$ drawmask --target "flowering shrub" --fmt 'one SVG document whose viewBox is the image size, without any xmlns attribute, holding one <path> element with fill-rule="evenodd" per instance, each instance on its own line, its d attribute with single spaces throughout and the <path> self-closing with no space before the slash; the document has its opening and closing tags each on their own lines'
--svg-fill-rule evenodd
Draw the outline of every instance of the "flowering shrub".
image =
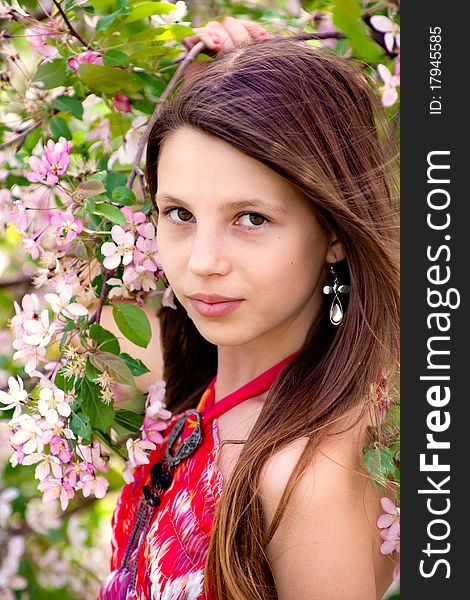
<svg viewBox="0 0 470 600">
<path fill-rule="evenodd" d="M 136 386 L 136 378 L 150 371 L 142 361 L 122 351 L 118 337 L 100 324 L 103 306 L 111 304 L 113 318 L 122 336 L 143 349 L 151 343 L 151 327 L 143 307 L 150 302 L 176 308 L 159 260 L 154 216 L 144 177 L 142 159 L 148 135 L 162 104 L 191 62 L 182 40 L 194 34 L 185 2 L 130 0 L 0 0 L 1 73 L 0 86 L 0 227 L 4 233 L 0 242 L 0 337 L 0 469 L 4 474 L 0 488 L 0 597 L 40 597 L 38 590 L 66 589 L 71 598 L 96 598 L 97 586 L 106 573 L 108 545 L 105 535 L 118 488 L 132 479 L 135 467 L 148 462 L 149 452 L 159 444 L 171 414 L 164 406 L 165 381 L 153 381 L 144 395 Z M 305 31 L 312 45 L 324 46 L 344 56 L 361 59 L 367 74 L 395 122 L 399 97 L 399 15 L 380 4 L 366 10 L 358 0 L 340 0 L 319 11 L 292 2 L 292 15 L 279 3 L 252 2 L 243 9 L 247 18 L 259 19 L 276 34 Z M 382 442 L 364 449 L 366 466 L 380 486 L 399 485 L 398 406 L 383 389 Z M 399 553 L 399 510 L 386 498 L 382 503 L 385 512 L 377 523 L 383 538 L 382 553 Z M 219 2 L 220 14 L 231 14 L 233 3 Z M 18 469 L 25 471 L 19 483 Z"/>
</svg>

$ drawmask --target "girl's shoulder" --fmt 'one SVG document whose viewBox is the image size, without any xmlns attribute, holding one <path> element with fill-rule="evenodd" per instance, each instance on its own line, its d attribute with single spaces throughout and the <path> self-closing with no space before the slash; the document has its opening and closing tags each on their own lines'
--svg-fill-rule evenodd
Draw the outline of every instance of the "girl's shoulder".
<svg viewBox="0 0 470 600">
<path fill-rule="evenodd" d="M 279 526 L 267 547 L 267 554 L 279 587 L 282 588 L 282 580 L 291 581 L 293 572 L 297 569 L 302 573 L 310 568 L 312 578 L 303 582 L 305 589 L 317 589 L 320 599 L 323 586 L 328 597 L 328 581 L 339 579 L 343 581 L 356 581 L 358 586 L 358 596 L 368 600 L 376 597 L 376 588 L 383 594 L 391 582 L 391 576 L 394 564 L 388 556 L 380 555 L 381 540 L 377 520 L 382 511 L 380 499 L 385 493 L 377 487 L 364 468 L 362 450 L 365 444 L 368 423 L 365 418 L 349 430 L 326 437 L 317 448 L 305 471 L 296 484 Z M 263 507 L 265 532 L 271 523 L 289 478 L 307 443 L 308 438 L 299 438 L 272 456 L 263 467 L 260 478 L 260 491 Z M 336 597 L 356 597 L 351 588 L 349 592 L 338 589 Z M 362 579 L 358 577 L 357 572 L 362 573 Z"/>
</svg>

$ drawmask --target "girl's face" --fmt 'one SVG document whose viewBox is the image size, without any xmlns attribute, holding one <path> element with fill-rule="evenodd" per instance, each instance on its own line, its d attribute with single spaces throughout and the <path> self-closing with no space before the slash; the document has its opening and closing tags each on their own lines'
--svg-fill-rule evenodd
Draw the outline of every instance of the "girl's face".
<svg viewBox="0 0 470 600">
<path fill-rule="evenodd" d="M 159 210 L 157 233 L 159 256 L 167 278 L 176 296 L 203 337 L 217 346 L 237 346 L 255 343 L 255 348 L 266 348 L 265 344 L 279 346 L 280 342 L 295 350 L 303 343 L 308 329 L 322 302 L 322 287 L 325 282 L 325 264 L 343 258 L 339 242 L 321 227 L 310 205 L 295 187 L 269 168 L 217 138 L 188 127 L 179 129 L 169 135 L 162 146 L 158 167 L 158 190 L 156 201 Z M 207 305 L 192 303 L 190 296 L 199 293 L 220 295 L 241 300 L 230 313 L 217 316 L 207 314 Z"/>
</svg>

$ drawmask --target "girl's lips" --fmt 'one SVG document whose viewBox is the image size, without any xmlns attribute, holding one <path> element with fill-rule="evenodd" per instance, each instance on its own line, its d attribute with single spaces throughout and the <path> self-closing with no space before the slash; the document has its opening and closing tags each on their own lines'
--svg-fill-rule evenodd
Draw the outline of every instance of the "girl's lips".
<svg viewBox="0 0 470 600">
<path fill-rule="evenodd" d="M 226 302 L 208 303 L 202 301 L 191 298 L 190 299 L 193 306 L 201 316 L 208 317 L 217 317 L 226 315 L 234 311 L 244 300 L 230 301 Z"/>
</svg>

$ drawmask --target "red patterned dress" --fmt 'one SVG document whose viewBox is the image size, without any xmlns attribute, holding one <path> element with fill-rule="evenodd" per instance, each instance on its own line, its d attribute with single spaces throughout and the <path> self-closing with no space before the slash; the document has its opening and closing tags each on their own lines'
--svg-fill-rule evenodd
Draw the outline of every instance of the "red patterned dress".
<svg viewBox="0 0 470 600">
<path fill-rule="evenodd" d="M 222 489 L 222 475 L 216 464 L 218 450 L 217 419 L 211 422 L 210 435 L 205 435 L 198 451 L 180 464 L 174 473 L 173 484 L 161 497 L 162 503 L 154 515 L 139 557 L 136 584 L 136 595 L 137 599 L 182 600 L 195 600 L 201 598 L 204 568 L 215 511 Z M 103 584 L 100 597 L 107 598 L 105 592 L 122 561 L 129 535 L 132 530 L 144 484 L 148 481 L 151 465 L 162 459 L 166 438 L 151 454 L 149 464 L 137 468 L 134 475 L 134 481 L 124 487 L 120 494 L 112 520 L 112 544 L 111 573 Z M 203 410 L 213 398 L 211 385 L 201 397 L 197 410 Z M 169 428 L 182 415 L 174 415 L 170 421 Z"/>
</svg>

